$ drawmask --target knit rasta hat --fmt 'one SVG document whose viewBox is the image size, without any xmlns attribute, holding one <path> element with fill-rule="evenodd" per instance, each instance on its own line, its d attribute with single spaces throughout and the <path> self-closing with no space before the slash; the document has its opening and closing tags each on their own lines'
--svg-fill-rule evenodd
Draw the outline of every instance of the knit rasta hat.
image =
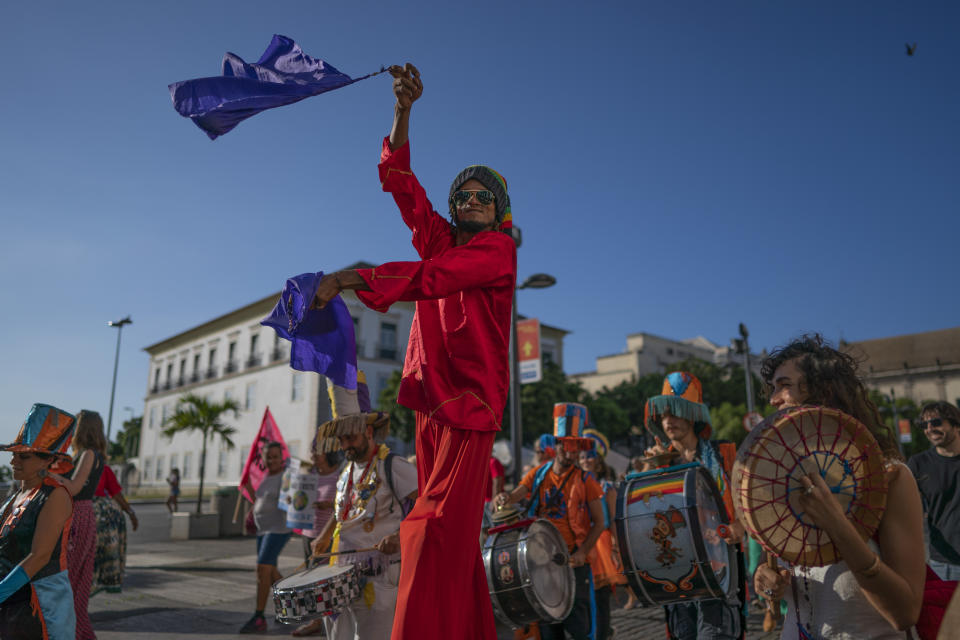
<svg viewBox="0 0 960 640">
<path fill-rule="evenodd" d="M 496 217 L 500 230 L 505 231 L 512 227 L 512 215 L 506 181 L 503 176 L 491 168 L 484 165 L 471 165 L 459 173 L 452 183 L 448 199 L 449 210 L 452 218 L 456 224 L 456 208 L 453 198 L 454 193 L 460 189 L 467 181 L 474 179 L 480 182 L 495 195 Z"/>
<path fill-rule="evenodd" d="M 666 413 L 688 420 L 693 423 L 695 432 L 700 439 L 709 439 L 712 431 L 709 409 L 703 402 L 702 385 L 698 378 L 687 372 L 674 372 L 667 375 L 663 382 L 662 395 L 649 398 L 645 407 L 645 423 L 648 430 L 666 443 L 667 437 L 660 423 L 661 416 Z"/>
<path fill-rule="evenodd" d="M 338 436 L 354 435 L 363 431 L 368 425 L 373 427 L 375 441 L 380 442 L 389 434 L 390 418 L 388 413 L 372 411 L 364 372 L 357 370 L 357 389 L 350 389 L 334 384 L 328 377 L 327 381 L 333 418 L 317 427 L 314 450 L 318 454 L 339 450 Z"/>
</svg>

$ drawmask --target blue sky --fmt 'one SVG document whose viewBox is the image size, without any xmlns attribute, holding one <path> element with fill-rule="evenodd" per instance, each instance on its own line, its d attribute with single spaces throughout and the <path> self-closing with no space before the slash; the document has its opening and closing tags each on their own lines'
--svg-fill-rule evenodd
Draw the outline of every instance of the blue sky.
<svg viewBox="0 0 960 640">
<path fill-rule="evenodd" d="M 960 9 L 956 3 L 542 2 L 120 2 L 77 2 L 12 3 L 0 23 L 0 59 L 4 60 L 4 99 L 0 101 L 0 295 L 1 300 L 0 441 L 10 442 L 33 401 L 107 413 L 116 334 L 105 322 L 131 314 L 135 323 L 124 330 L 114 422 L 142 409 L 148 371 L 143 347 L 278 290 L 290 274 L 337 268 L 358 260 L 377 262 L 415 258 L 408 232 L 378 183 L 375 160 L 393 115 L 389 78 L 382 76 L 252 118 L 214 142 L 172 109 L 167 83 L 216 74 L 225 51 L 255 62 L 276 32 L 293 38 L 308 52 L 357 77 L 389 63 L 415 62 L 426 89 L 411 118 L 413 166 L 435 203 L 442 203 L 453 176 L 466 164 L 488 163 L 506 176 L 524 243 L 518 254 L 520 278 L 546 271 L 559 279 L 554 289 L 520 292 L 520 312 L 567 329 L 566 371 L 591 370 L 596 356 L 622 351 L 626 334 L 642 330 L 680 339 L 700 335 L 725 344 L 744 321 L 755 349 L 771 348 L 806 330 L 855 340 L 956 326 L 960 317 L 954 263 L 960 228 L 956 191 L 960 152 Z M 915 57 L 904 55 L 906 41 L 919 43 Z"/>
</svg>

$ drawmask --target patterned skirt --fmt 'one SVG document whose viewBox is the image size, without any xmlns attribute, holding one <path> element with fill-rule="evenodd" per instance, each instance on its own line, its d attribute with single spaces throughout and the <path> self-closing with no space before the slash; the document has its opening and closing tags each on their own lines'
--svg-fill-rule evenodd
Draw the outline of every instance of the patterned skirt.
<svg viewBox="0 0 960 640">
<path fill-rule="evenodd" d="M 93 585 L 94 589 L 103 588 L 111 592 L 119 592 L 124 574 L 127 541 L 126 520 L 123 512 L 113 498 L 97 496 L 92 501 L 97 524 L 97 536 L 94 562 Z"/>
</svg>

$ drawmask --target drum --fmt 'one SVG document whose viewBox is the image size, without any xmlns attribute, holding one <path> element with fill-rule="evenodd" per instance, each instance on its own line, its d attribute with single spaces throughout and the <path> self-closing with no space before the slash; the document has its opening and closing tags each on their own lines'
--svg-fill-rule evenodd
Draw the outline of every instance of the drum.
<svg viewBox="0 0 960 640">
<path fill-rule="evenodd" d="M 853 417 L 834 409 L 816 406 L 804 406 L 784 410 L 769 417 L 750 432 L 738 451 L 732 479 L 734 502 L 740 519 L 750 534 L 768 551 L 794 565 L 821 566 L 839 561 L 838 551 L 826 532 L 812 524 L 805 515 L 797 500 L 804 488 L 800 477 L 818 472 L 840 503 L 846 514 L 865 541 L 874 535 L 885 509 L 886 483 L 883 455 L 877 442 L 867 427 Z"/>
<path fill-rule="evenodd" d="M 700 463 L 690 463 L 668 468 L 630 474 L 618 488 L 616 522 L 621 558 L 628 583 L 641 603 L 651 606 L 706 599 L 725 599 L 735 597 L 739 581 L 736 547 L 726 543 L 719 535 L 720 526 L 729 524 L 729 519 L 716 483 Z"/>
<path fill-rule="evenodd" d="M 359 598 L 361 593 L 361 583 L 359 571 L 354 565 L 340 566 L 323 564 L 294 574 L 277 582 L 273 588 L 276 617 L 277 621 L 288 624 L 297 623 L 338 612 Z"/>
<path fill-rule="evenodd" d="M 483 548 L 483 560 L 494 611 L 497 618 L 515 630 L 537 620 L 551 623 L 563 621 L 569 614 L 574 604 L 575 582 L 566 543 L 557 529 L 546 519 L 522 521 L 512 525 L 491 529 Z"/>
</svg>

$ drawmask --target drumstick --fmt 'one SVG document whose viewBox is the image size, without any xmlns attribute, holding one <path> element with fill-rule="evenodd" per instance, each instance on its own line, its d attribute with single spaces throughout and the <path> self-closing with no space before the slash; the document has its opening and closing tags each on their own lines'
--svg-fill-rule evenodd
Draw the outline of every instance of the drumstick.
<svg viewBox="0 0 960 640">
<path fill-rule="evenodd" d="M 779 601 L 775 602 L 772 598 L 767 597 L 767 610 L 763 622 L 763 629 L 766 633 L 775 629 L 780 618 L 780 605 Z M 778 572 L 778 565 L 776 556 L 769 554 L 767 560 L 767 566 L 775 572 Z"/>
<path fill-rule="evenodd" d="M 343 555 L 361 553 L 379 550 L 375 547 L 367 547 L 369 548 L 364 548 L 331 552 L 317 554 L 313 554 L 311 558 L 320 559 L 338 555 Z"/>
</svg>

